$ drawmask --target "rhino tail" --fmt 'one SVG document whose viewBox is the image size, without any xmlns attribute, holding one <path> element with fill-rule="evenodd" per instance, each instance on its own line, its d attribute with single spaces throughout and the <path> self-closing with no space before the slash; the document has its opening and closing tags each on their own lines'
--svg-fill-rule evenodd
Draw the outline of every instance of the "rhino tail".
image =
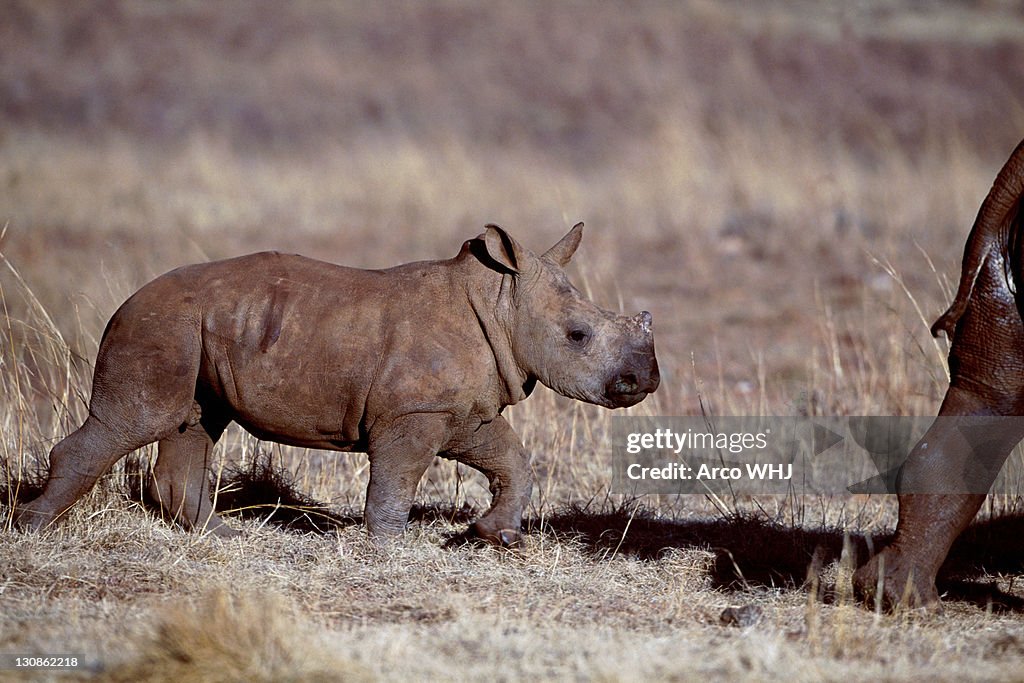
<svg viewBox="0 0 1024 683">
<path fill-rule="evenodd" d="M 960 282 L 954 300 L 947 310 L 932 324 L 930 331 L 933 337 L 938 337 L 940 332 L 944 332 L 948 339 L 952 339 L 956 324 L 966 311 L 975 282 L 991 250 L 991 242 L 987 240 L 977 248 L 972 251 L 970 239 L 965 253 Z"/>
<path fill-rule="evenodd" d="M 931 334 L 937 337 L 940 331 L 952 340 L 957 323 L 967 309 L 977 279 L 990 255 L 996 250 L 1003 254 L 1007 262 L 1016 260 L 1016 254 L 1009 254 L 1011 242 L 1015 244 L 1024 236 L 1013 234 L 1019 231 L 1018 210 L 1024 190 L 1024 139 L 1017 146 L 997 176 L 979 211 L 965 246 L 960 280 L 954 300 L 950 306 L 931 326 Z"/>
</svg>

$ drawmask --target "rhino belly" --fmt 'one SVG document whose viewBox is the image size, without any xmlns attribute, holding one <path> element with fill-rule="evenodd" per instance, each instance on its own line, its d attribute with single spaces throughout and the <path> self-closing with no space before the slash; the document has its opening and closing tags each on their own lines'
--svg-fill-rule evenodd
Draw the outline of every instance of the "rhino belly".
<svg viewBox="0 0 1024 683">
<path fill-rule="evenodd" d="M 236 343 L 222 342 L 204 346 L 204 360 L 200 373 L 202 388 L 227 409 L 232 419 L 258 438 L 303 447 L 351 451 L 365 450 L 365 396 L 358 367 L 336 368 L 330 372 L 307 353 L 290 353 L 269 351 L 256 353 Z"/>
</svg>

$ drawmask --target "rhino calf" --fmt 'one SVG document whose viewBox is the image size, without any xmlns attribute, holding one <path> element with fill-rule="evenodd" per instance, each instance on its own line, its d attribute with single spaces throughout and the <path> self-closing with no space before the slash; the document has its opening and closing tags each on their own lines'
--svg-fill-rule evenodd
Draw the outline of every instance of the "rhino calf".
<svg viewBox="0 0 1024 683">
<path fill-rule="evenodd" d="M 490 225 L 451 259 L 411 263 L 384 270 L 353 269 L 298 256 L 270 252 L 179 268 L 153 280 L 128 299 L 110 319 L 99 346 L 88 419 L 52 449 L 45 492 L 19 510 L 18 523 L 33 530 L 55 521 L 122 456 L 151 442 L 159 442 L 151 491 L 168 515 L 189 527 L 224 535 L 236 534 L 212 509 L 208 468 L 212 447 L 232 420 L 260 439 L 303 447 L 368 453 L 371 466 L 364 517 L 370 535 L 396 535 L 404 529 L 418 482 L 434 455 L 460 461 L 482 472 L 489 480 L 493 504 L 472 526 L 480 537 L 498 544 L 515 543 L 531 486 L 528 454 L 501 412 L 529 395 L 538 381 L 562 395 L 611 408 L 635 405 L 658 387 L 659 377 L 649 312 L 630 318 L 615 315 L 587 301 L 562 272 L 582 238 L 582 222 L 540 257 L 529 251 L 499 227 Z"/>
</svg>

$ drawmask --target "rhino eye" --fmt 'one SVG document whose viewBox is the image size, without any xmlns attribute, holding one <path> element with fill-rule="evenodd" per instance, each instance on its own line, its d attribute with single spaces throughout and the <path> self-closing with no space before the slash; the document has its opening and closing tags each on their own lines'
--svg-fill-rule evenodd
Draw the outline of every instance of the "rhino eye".
<svg viewBox="0 0 1024 683">
<path fill-rule="evenodd" d="M 569 341 L 574 345 L 579 346 L 583 346 L 589 341 L 591 334 L 589 329 L 580 327 L 582 328 L 574 328 L 570 329 L 566 336 Z"/>
</svg>

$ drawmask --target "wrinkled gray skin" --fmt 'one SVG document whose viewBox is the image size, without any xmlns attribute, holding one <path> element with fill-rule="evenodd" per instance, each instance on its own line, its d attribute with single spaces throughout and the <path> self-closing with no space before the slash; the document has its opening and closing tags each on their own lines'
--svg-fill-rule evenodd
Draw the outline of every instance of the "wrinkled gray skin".
<svg viewBox="0 0 1024 683">
<path fill-rule="evenodd" d="M 1022 283 L 1023 231 L 1021 205 L 1024 188 L 1024 142 L 1020 143 L 1000 172 L 980 209 L 965 248 L 961 278 L 954 302 L 932 327 L 933 336 L 943 331 L 952 342 L 949 360 L 950 384 L 936 421 L 911 452 L 901 472 L 900 486 L 911 491 L 948 491 L 951 473 L 969 470 L 981 474 L 986 489 L 1015 445 L 1022 439 L 1021 420 L 1001 421 L 986 434 L 985 443 L 978 448 L 969 443 L 954 416 L 1024 416 L 1024 328 L 1021 315 L 1024 297 L 1017 283 Z M 955 539 L 970 523 L 986 497 L 979 493 L 900 493 L 898 524 L 893 542 L 854 574 L 854 585 L 867 600 L 880 599 L 889 606 L 935 607 L 940 602 L 934 580 Z"/>
<path fill-rule="evenodd" d="M 493 225 L 449 260 L 411 263 L 386 270 L 357 270 L 275 251 L 180 268 L 151 281 L 125 302 L 110 320 L 99 348 L 88 420 L 50 451 L 50 474 L 43 494 L 20 509 L 18 522 L 34 530 L 55 521 L 123 455 L 152 442 L 160 443 L 151 489 L 168 515 L 190 527 L 228 536 L 236 533 L 212 510 L 208 471 L 211 448 L 232 420 L 262 439 L 303 447 L 368 453 L 371 468 L 364 517 L 371 536 L 395 535 L 404 530 L 418 481 L 435 454 L 460 461 L 484 473 L 490 482 L 493 506 L 473 526 L 478 535 L 493 543 L 510 544 L 518 539 L 522 512 L 531 490 L 528 454 L 500 412 L 527 397 L 537 381 L 565 396 L 611 408 L 632 406 L 654 391 L 660 382 L 649 313 L 623 318 L 595 306 L 570 284 L 563 271 L 581 240 L 580 223 L 540 258 Z"/>
</svg>

